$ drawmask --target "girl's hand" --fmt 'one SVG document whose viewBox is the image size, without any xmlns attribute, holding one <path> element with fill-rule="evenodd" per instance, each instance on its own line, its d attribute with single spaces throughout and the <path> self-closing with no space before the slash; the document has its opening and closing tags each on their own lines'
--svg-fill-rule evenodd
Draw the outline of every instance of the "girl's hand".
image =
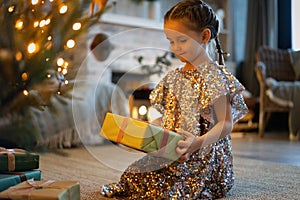
<svg viewBox="0 0 300 200">
<path fill-rule="evenodd" d="M 200 149 L 202 143 L 200 139 L 200 137 L 197 137 L 191 133 L 183 130 L 181 129 L 180 128 L 177 132 L 186 138 L 184 140 L 180 140 L 178 141 L 176 150 L 178 155 L 180 156 L 179 160 L 183 162 L 189 159 L 190 155 L 197 150 Z"/>
</svg>

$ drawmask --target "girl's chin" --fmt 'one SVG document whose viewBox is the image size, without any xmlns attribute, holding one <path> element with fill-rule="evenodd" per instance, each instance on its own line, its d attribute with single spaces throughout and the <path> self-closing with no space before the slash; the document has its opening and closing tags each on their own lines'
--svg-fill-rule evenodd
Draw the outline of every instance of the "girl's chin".
<svg viewBox="0 0 300 200">
<path fill-rule="evenodd" d="M 180 59 L 180 61 L 185 63 L 188 62 L 186 59 L 180 56 L 176 56 Z"/>
</svg>

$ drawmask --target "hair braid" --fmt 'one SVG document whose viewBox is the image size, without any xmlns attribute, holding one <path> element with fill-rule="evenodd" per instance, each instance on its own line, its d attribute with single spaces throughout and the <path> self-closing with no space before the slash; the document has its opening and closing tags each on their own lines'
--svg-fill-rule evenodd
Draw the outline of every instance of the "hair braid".
<svg viewBox="0 0 300 200">
<path fill-rule="evenodd" d="M 216 46 L 218 55 L 218 63 L 221 65 L 225 64 L 224 63 L 224 59 L 223 54 L 224 54 L 221 47 L 218 37 L 215 37 Z"/>
</svg>

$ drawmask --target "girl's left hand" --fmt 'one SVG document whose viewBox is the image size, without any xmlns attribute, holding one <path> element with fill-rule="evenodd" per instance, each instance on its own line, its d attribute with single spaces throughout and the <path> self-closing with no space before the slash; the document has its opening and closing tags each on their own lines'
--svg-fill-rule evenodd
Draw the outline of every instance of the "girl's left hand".
<svg viewBox="0 0 300 200">
<path fill-rule="evenodd" d="M 186 138 L 184 140 L 180 140 L 178 141 L 176 150 L 178 155 L 180 156 L 180 158 L 179 160 L 183 162 L 189 159 L 190 155 L 201 147 L 201 142 L 199 137 L 197 137 L 191 133 L 183 130 L 181 129 L 177 130 L 177 132 Z"/>
</svg>

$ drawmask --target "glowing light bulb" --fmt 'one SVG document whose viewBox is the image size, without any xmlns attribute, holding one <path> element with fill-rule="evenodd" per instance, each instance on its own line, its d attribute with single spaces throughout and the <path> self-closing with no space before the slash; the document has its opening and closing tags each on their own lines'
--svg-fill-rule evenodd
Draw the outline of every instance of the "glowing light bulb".
<svg viewBox="0 0 300 200">
<path fill-rule="evenodd" d="M 65 62 L 63 58 L 58 58 L 57 60 L 57 64 L 58 66 L 62 66 L 64 63 Z"/>
<path fill-rule="evenodd" d="M 65 75 L 69 72 L 68 71 L 67 69 L 63 69 L 62 72 L 63 75 Z"/>
<path fill-rule="evenodd" d="M 21 30 L 23 28 L 24 22 L 20 19 L 16 21 L 15 28 L 19 30 Z"/>
<path fill-rule="evenodd" d="M 69 64 L 69 63 L 65 61 L 66 62 L 64 62 L 62 67 L 65 68 L 67 68 Z"/>
<path fill-rule="evenodd" d="M 28 80 L 28 76 L 29 78 L 28 73 L 24 72 L 25 73 L 22 73 L 21 77 L 23 81 L 24 81 Z"/>
<path fill-rule="evenodd" d="M 48 25 L 51 23 L 51 19 L 49 18 L 45 20 L 45 24 Z"/>
<path fill-rule="evenodd" d="M 66 45 L 67 45 L 68 48 L 73 48 L 75 45 L 75 41 L 73 39 L 69 39 L 71 40 L 68 40 Z"/>
<path fill-rule="evenodd" d="M 47 39 L 49 41 L 53 40 L 52 39 L 52 36 L 48 36 Z"/>
<path fill-rule="evenodd" d="M 30 53 L 30 54 L 35 52 L 37 49 L 37 48 L 36 44 L 32 42 L 32 43 L 29 44 L 27 48 L 28 53 Z"/>
<path fill-rule="evenodd" d="M 147 114 L 147 107 L 144 105 L 143 105 L 139 107 L 138 112 L 140 115 L 143 115 Z"/>
<path fill-rule="evenodd" d="M 72 30 L 78 31 L 76 30 L 80 30 L 81 26 L 81 23 L 77 22 L 75 23 L 74 23 L 72 27 L 74 29 Z"/>
<path fill-rule="evenodd" d="M 37 5 L 39 1 L 40 0 L 31 0 L 31 4 L 33 5 Z"/>
<path fill-rule="evenodd" d="M 19 51 L 17 52 L 16 53 L 15 57 L 17 61 L 20 61 L 23 57 L 22 53 Z"/>
<path fill-rule="evenodd" d="M 39 22 L 37 21 L 35 21 L 33 25 L 34 27 L 35 28 L 39 26 Z"/>
<path fill-rule="evenodd" d="M 10 12 L 10 13 L 14 11 L 15 7 L 16 6 L 11 6 L 8 8 L 8 12 Z"/>
<path fill-rule="evenodd" d="M 23 94 L 26 96 L 30 95 L 28 94 L 30 93 L 26 90 L 23 90 Z"/>
<path fill-rule="evenodd" d="M 47 78 L 51 78 L 53 76 L 50 74 L 51 73 L 47 74 Z"/>
<path fill-rule="evenodd" d="M 67 85 L 69 83 L 68 80 L 66 80 L 63 82 Z"/>
<path fill-rule="evenodd" d="M 67 12 L 68 8 L 68 6 L 64 4 L 60 7 L 59 12 L 61 14 L 65 14 Z"/>
<path fill-rule="evenodd" d="M 44 27 L 46 24 L 46 20 L 41 20 L 39 24 L 39 27 Z"/>
</svg>

